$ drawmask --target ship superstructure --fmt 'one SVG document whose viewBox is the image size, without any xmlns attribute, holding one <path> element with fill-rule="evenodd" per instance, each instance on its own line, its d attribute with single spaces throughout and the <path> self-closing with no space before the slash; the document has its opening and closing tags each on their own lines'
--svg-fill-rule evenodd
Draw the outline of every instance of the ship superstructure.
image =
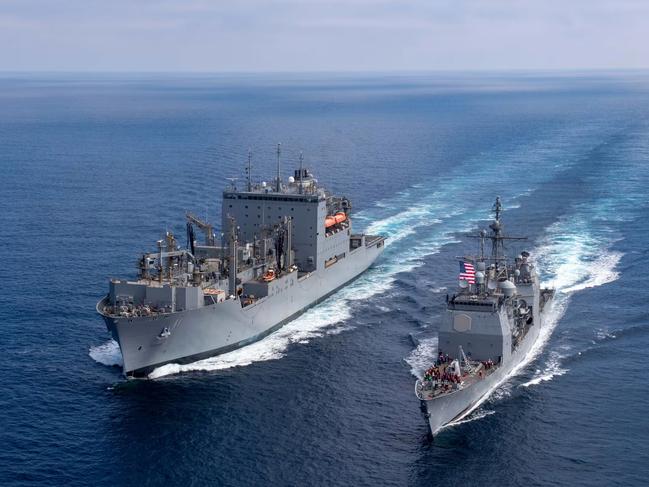
<svg viewBox="0 0 649 487">
<path fill-rule="evenodd" d="M 145 375 L 156 367 L 170 362 L 187 363 L 236 349 L 262 338 L 324 299 L 367 269 L 384 249 L 384 237 L 352 233 L 351 203 L 347 198 L 331 195 L 302 164 L 285 182 L 281 178 L 279 145 L 277 170 L 275 181 L 252 183 L 249 165 L 245 188 L 238 189 L 234 182 L 222 193 L 222 238 L 216 238 L 213 225 L 187 213 L 187 248 L 181 249 L 175 236 L 169 232 L 157 244 L 157 251 L 143 255 L 138 264 L 139 274 L 136 280 L 110 279 L 108 295 L 99 302 L 97 307 L 114 339 L 119 343 L 124 362 L 124 373 L 131 376 Z M 195 226 L 205 234 L 203 243 L 196 239 Z"/>
<path fill-rule="evenodd" d="M 548 303 L 554 295 L 554 289 L 541 289 L 536 271 L 528 252 L 523 252 L 510 263 L 505 255 L 504 246 L 506 240 L 524 240 L 524 238 L 505 236 L 501 219 L 502 205 L 498 197 L 493 208 L 496 217 L 490 225 L 491 234 L 483 231 L 477 236 L 480 240 L 480 255 L 462 258 L 459 292 L 447 298 L 447 306 L 440 325 L 438 341 L 438 356 L 432 358 L 432 365 L 416 383 L 415 391 L 432 435 L 443 427 L 466 416 L 500 384 L 516 366 L 523 361 L 536 341 L 543 325 L 542 317 Z M 491 256 L 486 256 L 484 250 L 486 239 L 492 243 Z"/>
</svg>

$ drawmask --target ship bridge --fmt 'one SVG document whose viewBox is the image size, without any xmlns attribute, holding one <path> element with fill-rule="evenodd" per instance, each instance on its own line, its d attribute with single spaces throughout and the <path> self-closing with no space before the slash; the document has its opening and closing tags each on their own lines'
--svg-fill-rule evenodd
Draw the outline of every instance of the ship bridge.
<svg viewBox="0 0 649 487">
<path fill-rule="evenodd" d="M 244 189 L 238 189 L 234 182 L 223 193 L 222 228 L 228 228 L 228 221 L 231 217 L 236 221 L 238 237 L 241 241 L 254 242 L 286 218 L 290 218 L 292 227 L 291 248 L 293 255 L 292 261 L 303 274 L 325 268 L 343 260 L 351 251 L 351 204 L 347 198 L 334 196 L 318 185 L 317 181 L 308 170 L 302 167 L 294 171 L 293 175 L 283 181 L 280 175 L 278 162 L 278 176 L 271 182 L 253 183 L 249 175 Z"/>
</svg>

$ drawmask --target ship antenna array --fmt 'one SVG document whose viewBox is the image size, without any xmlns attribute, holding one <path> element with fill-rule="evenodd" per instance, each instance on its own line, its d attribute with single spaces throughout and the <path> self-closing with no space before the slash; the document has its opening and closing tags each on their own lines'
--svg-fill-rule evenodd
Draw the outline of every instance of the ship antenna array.
<svg viewBox="0 0 649 487">
<path fill-rule="evenodd" d="M 480 232 L 480 258 L 483 263 L 485 260 L 484 248 L 485 246 L 485 240 L 487 233 L 483 228 Z"/>
<path fill-rule="evenodd" d="M 299 194 L 302 194 L 302 181 L 303 175 L 302 177 L 303 167 L 303 153 L 301 150 L 299 158 L 300 165 L 299 166 Z"/>
<path fill-rule="evenodd" d="M 251 172 L 251 163 L 252 153 L 250 147 L 248 150 L 248 157 L 247 174 L 248 192 L 252 192 Z"/>
<path fill-rule="evenodd" d="M 491 210 L 495 212 L 495 220 L 488 226 L 492 231 L 492 235 L 488 235 L 484 229 L 479 232 L 479 235 L 468 235 L 469 237 L 478 238 L 480 239 L 480 257 L 483 262 L 487 260 L 484 254 L 484 242 L 487 237 L 492 241 L 492 254 L 490 259 L 495 265 L 497 270 L 501 260 L 506 260 L 504 255 L 504 244 L 505 240 L 527 240 L 527 237 L 514 237 L 504 236 L 502 233 L 502 225 L 500 221 L 500 217 L 503 210 L 501 202 L 498 196 Z M 500 248 L 503 249 L 502 255 L 501 256 Z"/>
<path fill-rule="evenodd" d="M 281 170 L 280 166 L 281 154 L 281 143 L 277 143 L 277 177 L 276 192 L 280 193 L 281 189 Z"/>
</svg>

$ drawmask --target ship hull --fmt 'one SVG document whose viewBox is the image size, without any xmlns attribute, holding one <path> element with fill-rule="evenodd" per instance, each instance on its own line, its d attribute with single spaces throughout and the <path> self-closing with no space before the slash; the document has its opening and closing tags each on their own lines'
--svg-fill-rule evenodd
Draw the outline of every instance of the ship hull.
<svg viewBox="0 0 649 487">
<path fill-rule="evenodd" d="M 123 370 L 126 375 L 138 377 L 147 375 L 154 369 L 168 363 L 189 363 L 244 347 L 267 336 L 319 303 L 364 272 L 382 252 L 384 247 L 381 239 L 374 244 L 356 249 L 342 262 L 298 279 L 296 273 L 290 278 L 286 278 L 286 287 L 273 296 L 268 296 L 251 305 L 243 307 L 238 299 L 229 299 L 224 302 L 194 310 L 150 317 L 118 318 L 102 315 L 108 329 L 120 347 L 124 363 Z M 98 304 L 98 310 L 102 307 L 103 301 Z"/>
<path fill-rule="evenodd" d="M 430 433 L 434 435 L 447 426 L 464 418 L 485 400 L 486 400 L 493 391 L 508 378 L 512 371 L 526 359 L 537 340 L 540 334 L 540 326 L 534 325 L 507 361 L 483 379 L 464 389 L 461 389 L 445 395 L 439 396 L 431 400 L 421 400 L 422 411 L 428 422 Z"/>
</svg>

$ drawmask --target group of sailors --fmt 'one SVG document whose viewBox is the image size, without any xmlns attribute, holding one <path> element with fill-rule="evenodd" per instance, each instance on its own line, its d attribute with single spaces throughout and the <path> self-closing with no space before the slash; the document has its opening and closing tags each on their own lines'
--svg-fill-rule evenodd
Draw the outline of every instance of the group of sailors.
<svg viewBox="0 0 649 487">
<path fill-rule="evenodd" d="M 483 361 L 482 364 L 485 370 L 488 370 L 494 367 L 494 362 L 490 359 L 486 360 L 488 361 Z"/>
<path fill-rule="evenodd" d="M 442 364 L 449 363 L 453 360 L 452 359 L 448 354 L 444 354 L 441 350 L 438 355 L 438 359 L 437 360 L 436 365 L 440 365 Z"/>
<path fill-rule="evenodd" d="M 437 366 L 432 366 L 424 373 L 424 380 L 427 385 L 433 389 L 437 389 L 448 390 L 452 388 L 457 389 L 462 381 L 461 376 L 455 373 L 450 372 Z"/>
<path fill-rule="evenodd" d="M 479 375 L 480 379 L 484 378 L 488 370 L 489 370 L 494 367 L 494 363 L 492 359 L 489 359 L 485 361 L 481 361 L 482 367 L 479 371 Z"/>
</svg>

